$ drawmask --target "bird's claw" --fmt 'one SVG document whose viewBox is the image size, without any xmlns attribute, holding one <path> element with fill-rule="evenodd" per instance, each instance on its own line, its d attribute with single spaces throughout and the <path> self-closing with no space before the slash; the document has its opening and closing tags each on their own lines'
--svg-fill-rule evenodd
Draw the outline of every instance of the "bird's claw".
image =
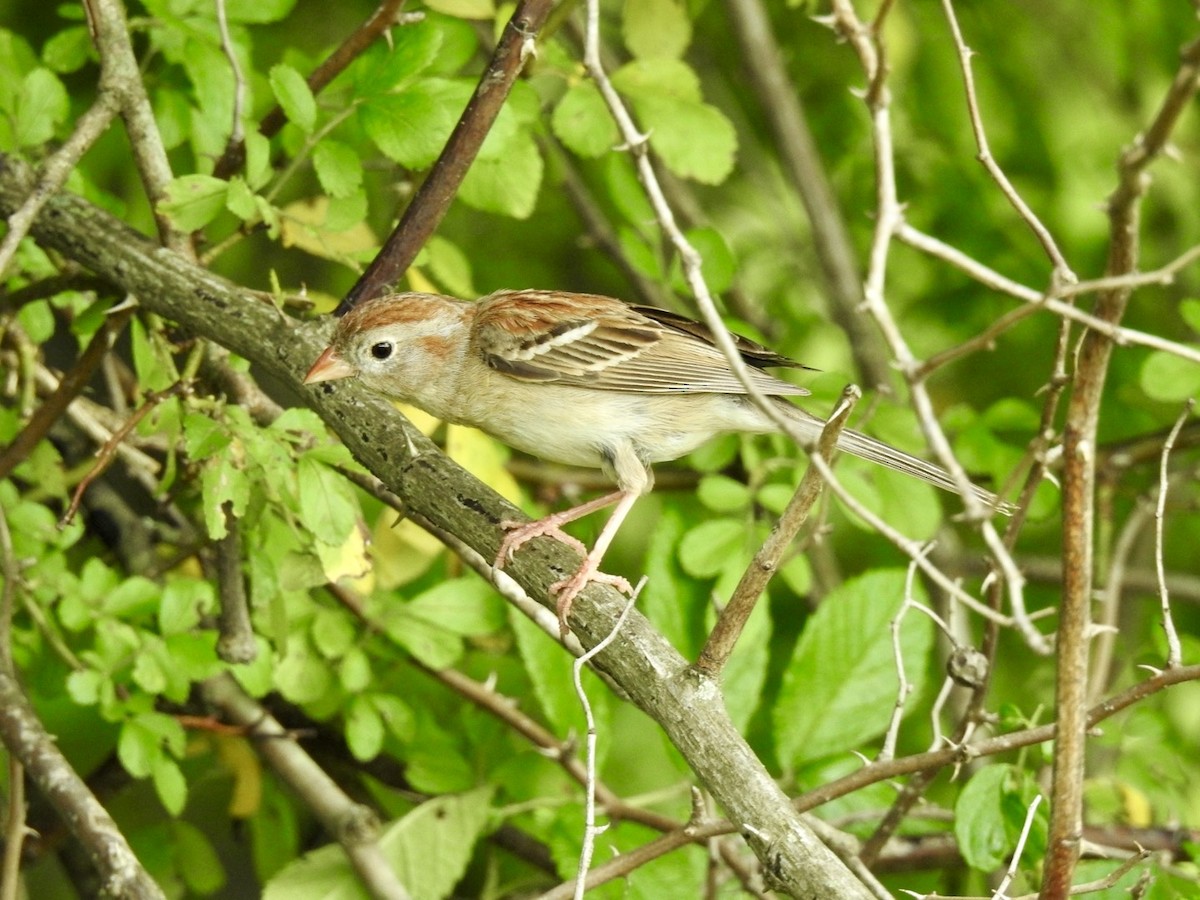
<svg viewBox="0 0 1200 900">
<path fill-rule="evenodd" d="M 626 578 L 598 571 L 597 564 L 588 559 L 573 576 L 554 583 L 550 586 L 550 593 L 556 597 L 556 605 L 561 635 L 564 639 L 570 630 L 567 619 L 575 598 L 591 582 L 606 584 L 613 587 L 629 596 L 633 596 L 633 588 Z"/>
<path fill-rule="evenodd" d="M 516 552 L 526 543 L 535 538 L 544 536 L 554 538 L 582 555 L 587 556 L 587 547 L 579 540 L 566 533 L 555 523 L 545 520 L 530 522 L 519 522 L 507 520 L 501 522 L 500 526 L 506 533 L 502 540 L 493 564 L 494 568 L 501 569 L 512 560 Z"/>
</svg>

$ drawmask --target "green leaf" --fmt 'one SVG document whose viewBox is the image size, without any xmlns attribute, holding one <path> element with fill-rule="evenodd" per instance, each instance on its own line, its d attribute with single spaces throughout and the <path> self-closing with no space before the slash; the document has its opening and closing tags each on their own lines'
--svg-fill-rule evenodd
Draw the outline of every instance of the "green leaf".
<svg viewBox="0 0 1200 900">
<path fill-rule="evenodd" d="M 430 80 L 415 84 L 401 93 L 377 97 L 360 107 L 358 115 L 364 131 L 387 157 L 410 168 L 419 169 L 427 168 L 437 157 L 454 127 L 470 93 L 464 86 L 441 80 Z"/>
<path fill-rule="evenodd" d="M 702 477 L 697 487 L 697 495 L 699 500 L 712 511 L 723 513 L 742 512 L 748 508 L 752 499 L 750 490 L 745 484 L 721 474 L 713 474 Z"/>
<path fill-rule="evenodd" d="M 371 699 L 389 732 L 398 739 L 405 742 L 412 742 L 416 736 L 416 719 L 412 709 L 399 698 L 388 694 L 373 694 Z"/>
<path fill-rule="evenodd" d="M 388 635 L 420 661 L 431 668 L 440 669 L 456 664 L 461 657 L 463 651 L 461 638 L 437 624 L 433 624 L 422 618 L 409 614 L 406 608 L 400 607 L 395 613 L 386 627 Z"/>
<path fill-rule="evenodd" d="M 397 874 L 398 879 L 414 897 L 448 897 L 462 877 L 473 854 L 475 844 L 482 837 L 490 815 L 492 790 L 485 786 L 465 793 L 437 798 L 425 802 L 387 829 L 380 839 L 380 847 Z"/>
<path fill-rule="evenodd" d="M 569 149 L 581 157 L 596 158 L 613 149 L 619 142 L 619 132 L 605 103 L 594 83 L 590 81 L 581 81 L 570 87 L 554 109 L 551 125 L 555 135 Z"/>
<path fill-rule="evenodd" d="M 683 3 L 672 0 L 626 0 L 623 11 L 623 38 L 626 46 L 634 57 L 644 58 L 659 57 L 679 58 L 691 41 L 692 27 Z"/>
<path fill-rule="evenodd" d="M 339 676 L 342 687 L 346 692 L 351 694 L 364 690 L 371 682 L 372 674 L 370 658 L 361 648 L 351 647 L 342 658 L 339 667 Z"/>
<path fill-rule="evenodd" d="M 710 227 L 688 229 L 686 233 L 687 239 L 701 256 L 702 262 L 702 274 L 711 291 L 715 293 L 725 292 L 731 287 L 737 267 L 737 261 L 731 249 L 720 232 Z M 681 288 L 685 287 L 681 267 L 679 267 L 678 277 Z"/>
<path fill-rule="evenodd" d="M 57 76 L 48 68 L 37 68 L 25 74 L 17 101 L 14 131 L 18 146 L 25 147 L 40 145 L 54 137 L 56 127 L 66 119 L 70 110 L 70 103 L 67 91 Z"/>
<path fill-rule="evenodd" d="M 811 589 L 812 581 L 812 570 L 808 558 L 803 554 L 796 554 L 779 569 L 779 575 L 787 586 L 796 594 L 801 597 L 806 596 Z"/>
<path fill-rule="evenodd" d="M 769 605 L 761 598 L 747 619 L 736 646 L 721 674 L 721 687 L 728 715 L 740 731 L 744 732 L 760 702 L 770 654 L 771 625 Z"/>
<path fill-rule="evenodd" d="M 747 523 L 741 520 L 730 518 L 720 518 L 705 522 L 687 531 L 680 542 L 679 551 L 680 563 L 686 573 L 695 578 L 712 578 L 723 570 L 728 559 L 742 555 L 746 544 Z"/>
<path fill-rule="evenodd" d="M 534 209 L 541 183 L 544 166 L 542 158 L 532 135 L 522 130 L 508 142 L 505 153 L 495 158 L 478 157 L 469 171 L 460 189 L 459 196 L 464 202 L 478 209 L 524 219 L 531 215 Z"/>
<path fill-rule="evenodd" d="M 392 29 L 389 34 L 391 46 L 379 41 L 364 57 L 355 71 L 356 81 L 355 96 L 365 98 L 390 92 L 405 85 L 408 81 L 423 71 L 437 59 L 446 33 L 440 25 L 427 17 L 420 21 Z"/>
<path fill-rule="evenodd" d="M 465 19 L 488 20 L 495 18 L 496 10 L 494 0 L 426 0 L 426 4 L 429 8 L 441 13 Z"/>
<path fill-rule="evenodd" d="M 187 784 L 179 765 L 173 760 L 161 754 L 153 762 L 152 778 L 159 800 L 170 815 L 177 816 L 183 812 L 187 799 Z"/>
<path fill-rule="evenodd" d="M 361 188 L 363 177 L 363 169 L 358 153 L 348 145 L 332 140 L 323 140 L 314 148 L 313 155 L 314 168 L 322 187 L 330 196 L 342 198 L 352 195 Z"/>
<path fill-rule="evenodd" d="M 385 733 L 383 720 L 376 708 L 367 697 L 360 695 L 352 699 L 345 717 L 345 734 L 347 745 L 356 759 L 366 762 L 374 759 L 382 749 Z"/>
<path fill-rule="evenodd" d="M 214 588 L 211 582 L 190 578 L 178 578 L 170 581 L 163 590 L 159 614 L 159 630 L 164 635 L 186 632 L 198 625 L 202 614 L 211 612 L 214 608 L 216 601 Z"/>
<path fill-rule="evenodd" d="M 561 646 L 543 632 L 525 616 L 511 608 L 509 614 L 510 626 L 513 630 L 521 660 L 532 684 L 533 694 L 546 718 L 559 734 L 582 733 L 586 725 L 572 682 L 570 661 L 564 657 Z M 582 682 L 593 707 L 593 712 L 600 732 L 610 724 L 612 712 L 610 694 L 601 688 L 601 683 L 591 670 L 584 669 Z"/>
<path fill-rule="evenodd" d="M 780 758 L 797 764 L 854 749 L 886 730 L 898 687 L 890 626 L 904 599 L 905 570 L 877 570 L 845 583 L 830 593 L 806 625 L 783 680 L 775 713 Z M 922 691 L 926 676 L 926 659 L 932 646 L 932 623 L 923 615 L 911 609 L 904 617 L 900 640 L 906 676 L 915 693 Z M 914 600 L 925 601 L 924 592 L 919 582 L 914 584 Z"/>
<path fill-rule="evenodd" d="M 310 633 L 314 647 L 326 658 L 340 658 L 354 644 L 358 637 L 358 631 L 348 615 L 340 609 L 320 608 L 313 618 Z"/>
<path fill-rule="evenodd" d="M 315 126 L 317 110 L 315 98 L 304 77 L 293 67 L 280 63 L 270 68 L 269 81 L 273 92 L 289 121 L 296 125 L 306 134 L 310 134 Z"/>
<path fill-rule="evenodd" d="M 1003 805 L 1011 768 L 1004 764 L 991 764 L 985 766 L 974 774 L 960 793 L 955 805 L 954 829 L 960 851 L 968 865 L 980 871 L 991 872 L 1001 866 L 1014 847 L 1009 841 Z"/>
<path fill-rule="evenodd" d="M 733 126 L 726 116 L 716 108 L 705 103 L 682 100 L 667 96 L 643 96 L 634 98 L 634 104 L 643 127 L 649 131 L 651 147 L 676 175 L 712 185 L 722 183 L 733 169 L 737 140 Z"/>
<path fill-rule="evenodd" d="M 462 795 L 441 797 L 426 802 L 389 827 L 381 837 L 380 844 L 400 883 L 416 898 L 448 897 L 462 876 L 487 821 L 490 807 L 490 791 L 482 788 Z M 294 900 L 298 898 L 320 898 L 324 900 L 361 900 L 366 894 L 340 846 L 331 844 L 309 853 L 285 866 L 268 882 L 262 894 L 263 900 Z"/>
<path fill-rule="evenodd" d="M 193 825 L 185 821 L 171 822 L 171 841 L 177 866 L 181 876 L 191 891 L 202 896 L 214 894 L 226 885 L 226 875 L 221 860 L 205 834 Z"/>
<path fill-rule="evenodd" d="M 636 60 L 625 65 L 612 74 L 611 79 L 614 86 L 621 92 L 633 98 L 654 97 L 668 97 L 698 103 L 702 100 L 700 81 L 695 71 L 680 60 L 658 58 L 652 59 Z"/>
<path fill-rule="evenodd" d="M 324 661 L 314 654 L 301 641 L 293 641 L 284 657 L 275 668 L 274 675 L 275 684 L 285 699 L 297 704 L 313 703 L 323 698 L 331 686 L 331 678 L 329 670 Z"/>
<path fill-rule="evenodd" d="M 196 412 L 187 412 L 183 420 L 186 453 L 191 460 L 200 461 L 225 449 L 232 441 L 232 437 L 224 427 L 212 417 Z"/>
<path fill-rule="evenodd" d="M 1200 299 L 1189 298 L 1181 301 L 1179 305 L 1179 310 L 1181 317 L 1194 332 L 1200 333 Z"/>
<path fill-rule="evenodd" d="M 265 24 L 282 21 L 288 17 L 296 4 L 296 0 L 226 0 L 226 14 L 231 22 L 253 24 Z"/>
<path fill-rule="evenodd" d="M 433 235 L 423 249 L 426 262 L 432 274 L 451 295 L 459 297 L 473 297 L 478 295 L 473 283 L 470 258 L 454 243 L 438 235 Z"/>
<path fill-rule="evenodd" d="M 43 47 L 43 59 L 50 68 L 59 73 L 64 74 L 74 72 L 83 67 L 92 55 L 92 43 L 88 29 L 82 25 L 63 29 L 51 37 Z"/>
<path fill-rule="evenodd" d="M 187 232 L 199 230 L 215 219 L 226 207 L 229 186 L 228 182 L 207 175 L 189 174 L 175 179 L 167 185 L 165 199 L 159 203 L 159 212 L 167 217 L 177 229 Z"/>
<path fill-rule="evenodd" d="M 458 635 L 467 636 L 493 633 L 503 626 L 505 619 L 505 607 L 493 588 L 477 578 L 467 577 L 443 582 L 417 596 L 406 605 L 409 614 Z"/>
<path fill-rule="evenodd" d="M 208 459 L 201 473 L 201 486 L 205 520 L 209 536 L 215 540 L 222 538 L 227 534 L 224 504 L 229 503 L 232 514 L 236 517 L 244 516 L 249 501 L 251 485 L 246 473 L 238 464 L 231 452 Z"/>
<path fill-rule="evenodd" d="M 317 539 L 334 546 L 339 546 L 344 542 L 357 521 L 358 507 L 352 488 L 345 478 L 327 466 L 306 455 L 299 460 L 297 479 L 301 517 L 305 526 Z"/>
<path fill-rule="evenodd" d="M 1145 394 L 1151 399 L 1171 403 L 1178 403 L 1196 396 L 1200 390 L 1200 365 L 1164 351 L 1154 351 L 1143 362 L 1140 373 L 1140 383 Z"/>
</svg>

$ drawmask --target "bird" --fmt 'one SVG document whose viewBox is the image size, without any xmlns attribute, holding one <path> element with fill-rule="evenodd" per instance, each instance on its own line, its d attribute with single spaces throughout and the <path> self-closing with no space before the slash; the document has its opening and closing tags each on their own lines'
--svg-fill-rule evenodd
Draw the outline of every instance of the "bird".
<svg viewBox="0 0 1200 900">
<path fill-rule="evenodd" d="M 574 598 L 591 582 L 607 583 L 631 595 L 628 580 L 600 571 L 601 560 L 636 500 L 653 489 L 653 464 L 680 458 L 722 432 L 779 433 L 780 427 L 750 399 L 707 325 L 676 313 L 595 294 L 550 290 L 501 290 L 472 302 L 424 292 L 390 293 L 358 304 L 338 320 L 332 339 L 308 371 L 304 385 L 356 377 L 368 390 L 412 404 L 446 422 L 476 427 L 516 449 L 553 462 L 603 470 L 617 485 L 614 492 L 532 522 L 502 522 L 504 534 L 493 566 L 500 570 L 526 542 L 547 535 L 577 550 L 585 559 L 577 572 L 551 585 L 563 636 Z M 763 371 L 770 367 L 809 368 L 747 338 L 730 333 L 753 385 L 779 408 L 795 430 L 815 443 L 826 423 L 785 398 L 809 396 L 809 390 Z M 957 493 L 959 486 L 945 469 L 847 428 L 836 441 L 840 450 Z M 590 549 L 561 529 L 565 524 L 610 506 L 615 507 Z M 1006 512 L 1006 504 L 988 490 L 971 485 L 972 493 L 988 507 Z"/>
</svg>

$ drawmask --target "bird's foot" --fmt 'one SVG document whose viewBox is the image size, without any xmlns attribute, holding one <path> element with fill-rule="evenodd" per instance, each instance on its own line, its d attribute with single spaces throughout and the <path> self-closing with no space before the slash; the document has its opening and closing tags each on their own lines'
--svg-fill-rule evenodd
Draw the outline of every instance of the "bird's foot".
<svg viewBox="0 0 1200 900">
<path fill-rule="evenodd" d="M 565 638 L 570 630 L 567 619 L 575 597 L 590 583 L 607 584 L 628 595 L 633 596 L 633 588 L 627 579 L 599 571 L 599 561 L 594 561 L 589 557 L 574 575 L 550 585 L 550 593 L 555 596 L 561 637 Z"/>
<path fill-rule="evenodd" d="M 493 565 L 497 569 L 503 569 L 506 564 L 513 559 L 514 554 L 526 543 L 535 538 L 544 536 L 554 538 L 582 555 L 587 556 L 587 548 L 581 541 L 562 531 L 560 525 L 565 523 L 553 515 L 536 521 L 523 523 L 508 520 L 501 522 L 501 527 L 506 533 L 501 543 Z"/>
</svg>

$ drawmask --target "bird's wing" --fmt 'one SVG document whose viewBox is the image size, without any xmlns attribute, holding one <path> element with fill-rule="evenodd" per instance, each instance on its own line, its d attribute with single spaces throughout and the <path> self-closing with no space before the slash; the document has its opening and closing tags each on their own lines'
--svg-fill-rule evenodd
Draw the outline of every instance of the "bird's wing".
<svg viewBox="0 0 1200 900">
<path fill-rule="evenodd" d="M 594 295 L 565 295 L 549 291 L 516 291 L 496 293 L 481 301 L 472 326 L 472 347 L 492 369 L 514 378 L 636 393 L 746 393 L 707 329 L 699 322 L 661 310 L 627 305 L 615 299 Z M 734 336 L 754 384 L 767 395 L 804 395 L 810 392 L 761 371 L 757 367 L 799 365 L 747 339 Z"/>
</svg>

